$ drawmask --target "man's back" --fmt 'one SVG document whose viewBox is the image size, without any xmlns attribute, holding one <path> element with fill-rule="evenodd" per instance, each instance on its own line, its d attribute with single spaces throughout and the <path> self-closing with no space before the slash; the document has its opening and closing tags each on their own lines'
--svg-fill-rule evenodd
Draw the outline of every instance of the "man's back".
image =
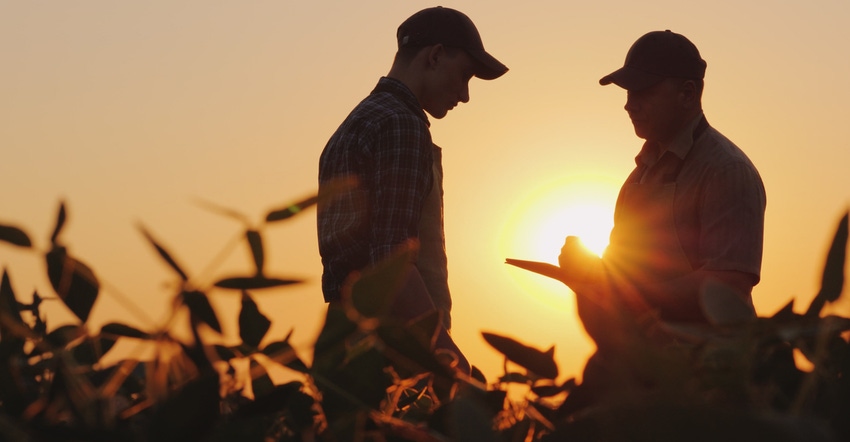
<svg viewBox="0 0 850 442">
<path fill-rule="evenodd" d="M 375 263 L 390 253 L 393 247 L 417 235 L 421 203 L 431 186 L 431 142 L 427 119 L 412 93 L 401 82 L 383 77 L 375 90 L 354 109 L 330 139 L 321 155 L 319 169 L 319 184 L 323 186 L 336 179 L 355 178 L 356 185 L 320 203 L 317 221 L 320 254 L 324 265 L 323 286 L 326 301 L 338 298 L 340 286 L 349 273 Z"/>
</svg>

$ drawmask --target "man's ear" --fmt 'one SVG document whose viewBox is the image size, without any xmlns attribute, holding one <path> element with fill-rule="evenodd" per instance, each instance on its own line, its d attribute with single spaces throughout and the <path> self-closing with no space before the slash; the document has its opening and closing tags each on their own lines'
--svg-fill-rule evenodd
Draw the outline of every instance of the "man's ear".
<svg viewBox="0 0 850 442">
<path fill-rule="evenodd" d="M 428 67 L 435 67 L 438 63 L 446 54 L 445 47 L 441 44 L 435 44 L 428 49 L 428 54 L 427 59 Z"/>
<path fill-rule="evenodd" d="M 698 88 L 694 80 L 686 80 L 681 83 L 679 94 L 682 100 L 682 104 L 687 108 L 691 108 L 699 103 L 699 93 Z"/>
</svg>

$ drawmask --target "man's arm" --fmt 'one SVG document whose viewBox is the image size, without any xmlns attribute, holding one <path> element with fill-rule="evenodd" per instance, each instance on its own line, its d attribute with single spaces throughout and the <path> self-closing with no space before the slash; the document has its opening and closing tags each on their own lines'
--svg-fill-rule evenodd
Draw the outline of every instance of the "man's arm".
<svg viewBox="0 0 850 442">
<path fill-rule="evenodd" d="M 432 157 L 430 137 L 424 122 L 414 116 L 393 116 L 382 123 L 382 132 L 376 141 L 372 159 L 374 172 L 372 185 L 373 197 L 370 210 L 370 260 L 373 265 L 385 258 L 399 245 L 410 239 L 418 237 L 418 224 L 421 213 L 422 202 L 431 186 L 432 176 Z"/>
<path fill-rule="evenodd" d="M 691 321 L 702 322 L 706 321 L 700 295 L 707 284 L 718 283 L 726 287 L 739 298 L 742 305 L 754 312 L 751 297 L 751 292 L 757 279 L 754 275 L 738 271 L 716 271 L 699 269 L 682 277 L 645 286 L 639 287 L 638 291 L 647 303 L 660 311 L 663 317 L 675 317 L 682 321 Z"/>
<path fill-rule="evenodd" d="M 638 314 L 653 310 L 659 310 L 662 317 L 674 317 L 681 321 L 695 321 L 702 322 L 706 320 L 700 298 L 700 294 L 707 284 L 721 284 L 737 295 L 744 307 L 754 312 L 751 297 L 751 290 L 758 281 L 756 276 L 745 272 L 698 269 L 678 278 L 635 287 L 631 282 L 606 271 L 604 261 L 584 248 L 575 237 L 568 237 L 559 257 L 561 275 L 560 279 L 576 293 L 596 293 L 597 301 L 603 305 L 611 306 L 612 300 L 602 299 L 608 296 L 617 296 L 620 304 L 627 306 Z"/>
</svg>

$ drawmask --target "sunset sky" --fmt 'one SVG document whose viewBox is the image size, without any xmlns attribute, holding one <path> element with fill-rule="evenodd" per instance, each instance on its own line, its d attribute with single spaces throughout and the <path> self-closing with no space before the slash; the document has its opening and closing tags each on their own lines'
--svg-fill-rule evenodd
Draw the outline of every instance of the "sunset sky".
<svg viewBox="0 0 850 442">
<path fill-rule="evenodd" d="M 0 6 L 0 222 L 25 228 L 41 252 L 47 247 L 60 199 L 66 202 L 70 218 L 62 237 L 71 252 L 95 269 L 105 286 L 90 320 L 93 329 L 113 320 L 152 330 L 169 309 L 174 277 L 136 228 L 141 223 L 169 249 L 189 273 L 207 281 L 250 269 L 247 245 L 230 246 L 245 226 L 204 208 L 199 199 L 235 210 L 258 223 L 267 211 L 316 192 L 319 153 L 339 123 L 389 69 L 395 49 L 395 28 L 413 12 L 437 4 L 417 1 L 164 1 L 88 1 L 3 1 Z M 615 86 L 599 86 L 599 78 L 621 66 L 630 44 L 647 31 L 669 29 L 691 38 L 708 64 L 703 105 L 708 121 L 748 153 L 763 177 L 768 197 L 762 282 L 755 288 L 754 301 L 760 314 L 770 315 L 793 298 L 802 311 L 817 290 L 826 249 L 850 195 L 850 2 L 845 0 L 585 1 L 464 1 L 441 4 L 466 12 L 476 23 L 487 49 L 511 69 L 502 79 L 470 82 L 470 100 L 431 125 L 434 142 L 444 148 L 445 210 L 450 282 L 455 302 L 453 335 L 471 359 L 491 380 L 501 373 L 501 357 L 481 339 L 480 331 L 504 334 L 544 350 L 553 345 L 564 378 L 578 374 L 592 349 L 574 313 L 574 296 L 566 287 L 503 264 L 506 257 L 555 261 L 564 237 L 572 233 L 595 243 L 606 238 L 617 190 L 641 145 L 623 109 L 625 92 Z M 315 237 L 315 208 L 291 221 L 264 227 L 268 275 L 307 279 L 304 285 L 254 295 L 261 309 L 274 321 L 270 335 L 279 340 L 293 327 L 295 348 L 307 356 L 323 319 L 324 305 L 318 283 L 321 272 Z M 8 269 L 19 297 L 26 301 L 34 288 L 49 296 L 40 255 L 0 243 L 0 264 Z M 228 333 L 234 337 L 238 296 L 210 291 Z M 51 328 L 69 318 L 55 303 L 47 308 Z M 850 301 L 839 302 L 832 311 L 850 316 Z"/>
</svg>

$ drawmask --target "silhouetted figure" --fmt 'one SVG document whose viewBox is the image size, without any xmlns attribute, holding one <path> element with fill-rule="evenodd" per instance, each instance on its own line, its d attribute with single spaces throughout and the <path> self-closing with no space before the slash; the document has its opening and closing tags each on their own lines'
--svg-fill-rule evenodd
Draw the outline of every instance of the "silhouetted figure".
<svg viewBox="0 0 850 442">
<path fill-rule="evenodd" d="M 485 51 L 479 33 L 471 20 L 461 12 L 443 7 L 434 7 L 417 12 L 399 26 L 397 34 L 398 51 L 388 74 L 380 79 L 372 93 L 356 106 L 329 140 L 320 158 L 319 171 L 319 191 L 341 178 L 355 178 L 357 186 L 333 198 L 320 201 L 318 208 L 318 228 L 319 248 L 324 268 L 322 283 L 325 301 L 333 303 L 339 301 L 343 284 L 351 272 L 365 269 L 380 263 L 401 245 L 412 239 L 419 241 L 419 252 L 405 286 L 398 295 L 392 312 L 399 318 L 407 320 L 437 309 L 441 312 L 442 324 L 436 347 L 451 350 L 459 357 L 459 368 L 469 373 L 469 363 L 449 336 L 451 301 L 447 280 L 447 262 L 444 242 L 441 149 L 432 143 L 427 113 L 440 120 L 455 106 L 469 101 L 468 83 L 473 76 L 487 80 L 498 78 L 509 69 Z"/>
<path fill-rule="evenodd" d="M 706 323 L 707 319 L 700 304 L 700 293 L 708 283 L 720 283 L 741 301 L 730 308 L 747 309 L 755 316 L 750 292 L 760 279 L 766 194 L 759 173 L 743 151 L 709 124 L 704 116 L 701 103 L 706 65 L 697 48 L 685 37 L 667 30 L 650 32 L 639 38 L 629 50 L 623 67 L 601 78 L 600 85 L 616 84 L 628 92 L 625 107 L 637 136 L 645 141 L 635 160 L 636 166 L 621 188 L 616 204 L 610 245 L 601 259 L 587 253 L 573 237 L 568 237 L 559 258 L 564 280 L 577 294 L 578 311 L 586 329 L 597 343 L 598 351 L 587 364 L 584 384 L 604 384 L 606 368 L 623 355 L 618 348 L 630 328 L 645 326 L 647 321 Z M 626 330 L 616 328 L 625 323 Z"/>
</svg>

